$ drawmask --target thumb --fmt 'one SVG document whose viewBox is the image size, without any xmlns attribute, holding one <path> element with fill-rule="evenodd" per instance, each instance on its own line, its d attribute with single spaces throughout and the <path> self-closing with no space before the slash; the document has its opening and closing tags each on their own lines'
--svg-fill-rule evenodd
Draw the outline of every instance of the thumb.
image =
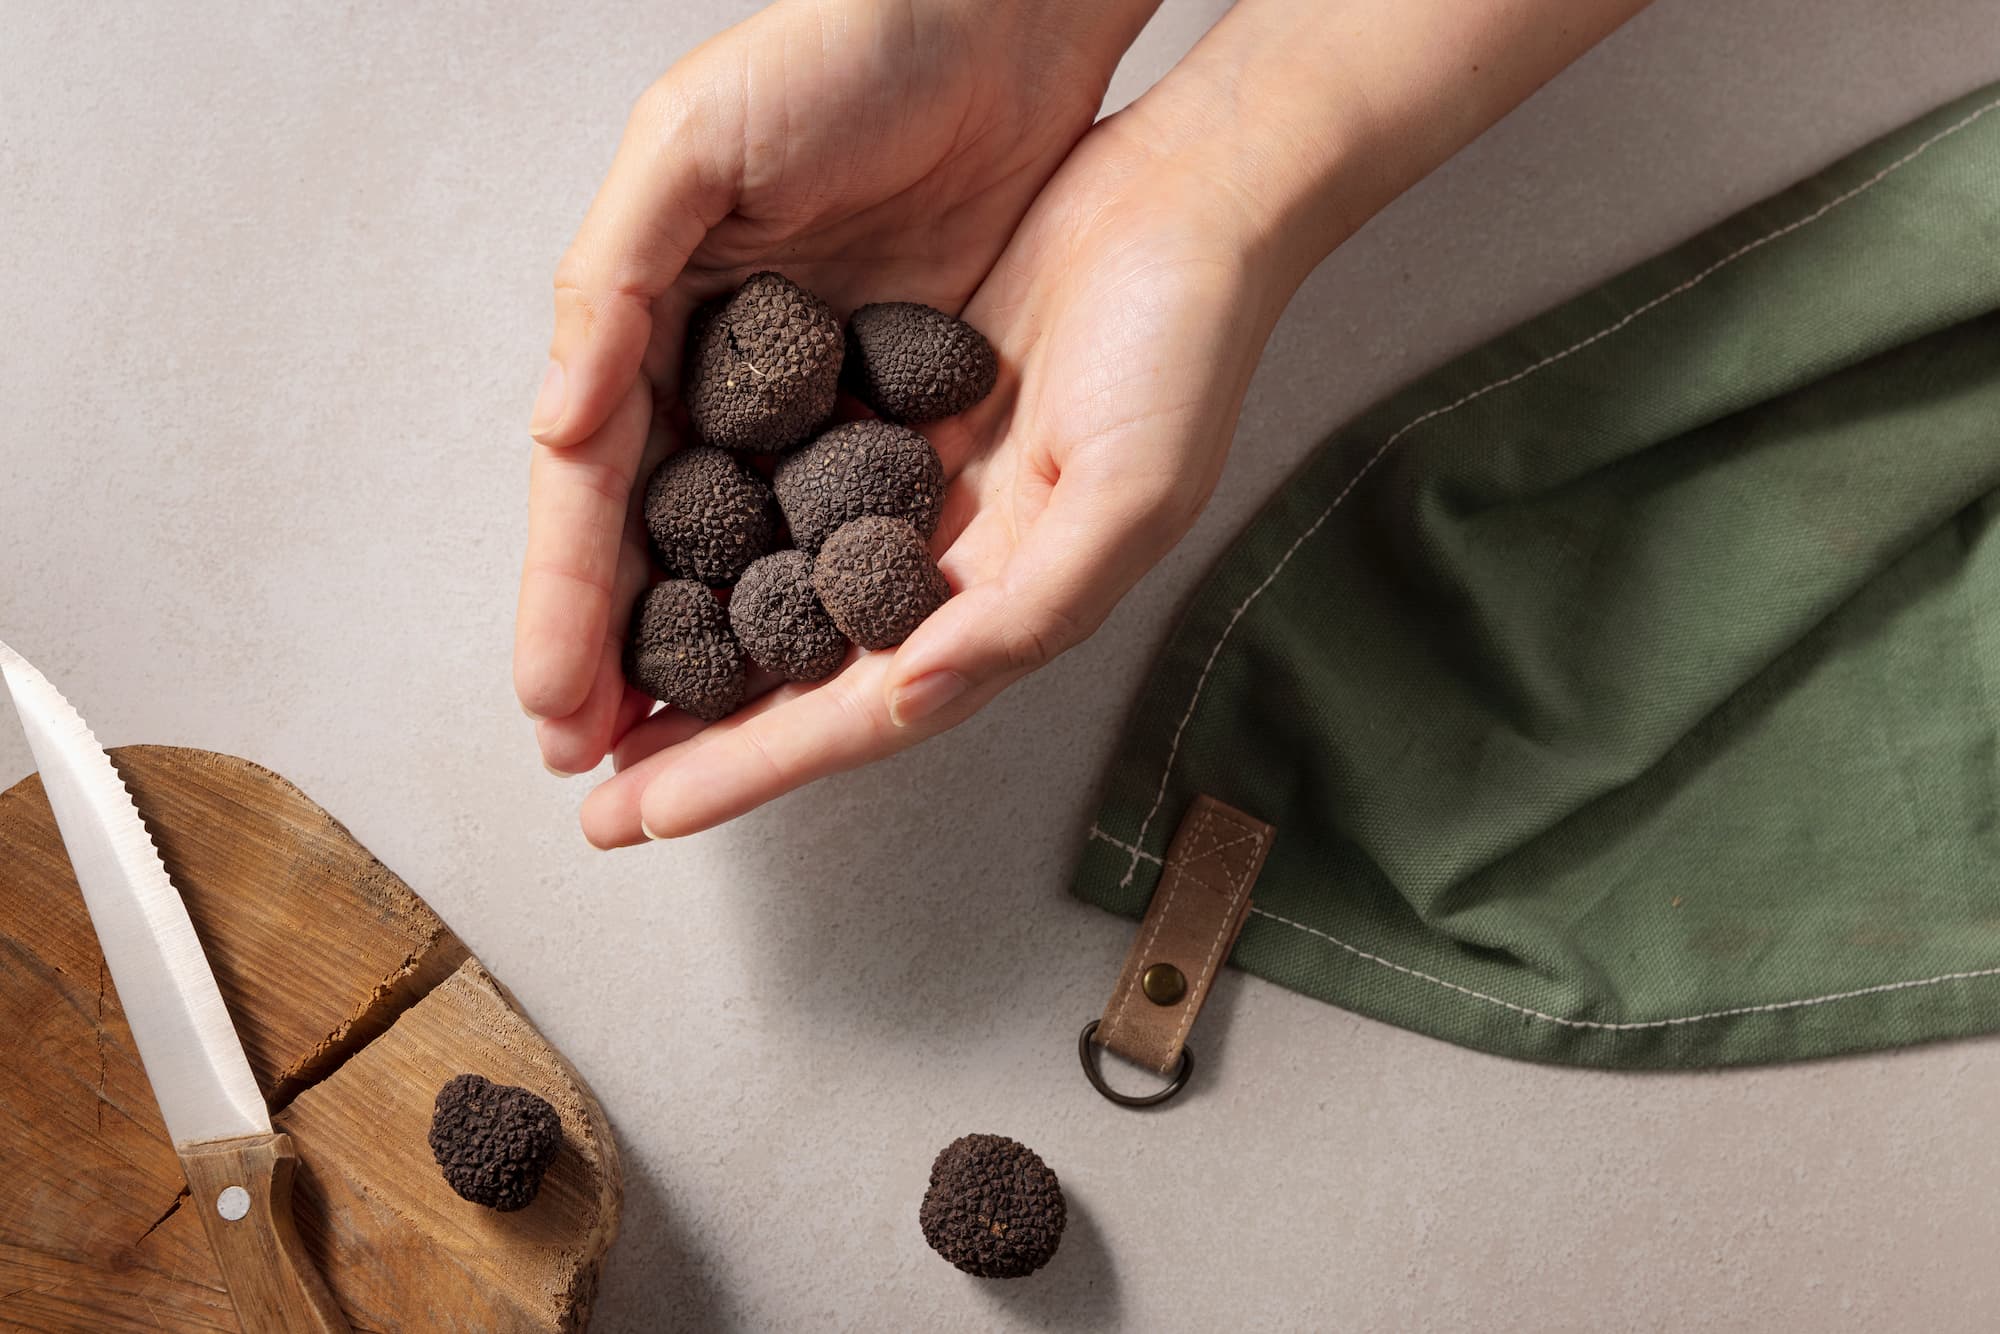
<svg viewBox="0 0 2000 1334">
<path fill-rule="evenodd" d="M 532 412 L 529 432 L 542 444 L 561 447 L 577 444 L 595 432 L 624 396 L 638 373 L 652 335 L 654 302 L 672 286 L 711 226 L 733 208 L 738 164 L 719 159 L 720 146 L 742 141 L 718 126 L 713 97 L 705 100 L 689 88 L 689 79 L 670 73 L 641 96 L 632 112 L 612 167 L 555 274 L 554 326 L 549 363 Z"/>
<path fill-rule="evenodd" d="M 1130 588 L 1177 537 L 1170 502 L 1128 488 L 1094 488 L 1058 483 L 1045 510 L 1032 522 L 995 577 L 968 587 L 926 620 L 898 650 L 885 684 L 890 718 L 898 727 L 950 725 L 934 714 L 971 711 L 1021 677 L 1041 667 L 1091 635 Z"/>
</svg>

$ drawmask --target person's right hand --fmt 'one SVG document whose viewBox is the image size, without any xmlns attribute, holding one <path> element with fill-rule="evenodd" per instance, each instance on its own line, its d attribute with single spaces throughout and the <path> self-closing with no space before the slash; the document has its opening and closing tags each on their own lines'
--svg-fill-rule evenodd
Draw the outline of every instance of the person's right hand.
<svg viewBox="0 0 2000 1334">
<path fill-rule="evenodd" d="M 556 274 L 551 362 L 533 410 L 529 533 L 517 618 L 514 682 L 549 768 L 569 774 L 591 769 L 652 704 L 623 681 L 620 658 L 625 619 L 648 577 L 647 545 L 632 501 L 641 470 L 669 446 L 669 432 L 654 430 L 653 392 L 675 393 L 685 326 L 694 307 L 760 268 L 778 268 L 843 312 L 871 299 L 915 300 L 956 312 L 984 278 L 1037 194 L 1094 118 L 1113 67 L 1158 0 L 991 5 L 979 0 L 784 0 L 683 58 L 638 100 L 609 174 Z"/>
</svg>

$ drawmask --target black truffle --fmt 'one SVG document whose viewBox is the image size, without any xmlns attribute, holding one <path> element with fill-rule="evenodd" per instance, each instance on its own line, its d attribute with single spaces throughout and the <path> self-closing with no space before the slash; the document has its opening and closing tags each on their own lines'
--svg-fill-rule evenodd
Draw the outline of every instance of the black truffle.
<svg viewBox="0 0 2000 1334">
<path fill-rule="evenodd" d="M 760 272 L 749 277 L 733 295 L 700 308 L 690 325 L 683 391 L 695 429 L 707 444 L 744 452 L 780 452 L 807 438 L 832 410 L 843 356 L 843 339 L 837 318 L 821 300 L 775 272 Z"/>
<path fill-rule="evenodd" d="M 997 379 L 997 359 L 989 341 L 969 324 L 926 305 L 909 302 L 867 304 L 854 312 L 848 324 L 843 376 L 851 392 L 888 420 L 919 423 L 956 415 L 986 397 Z"/>
<path fill-rule="evenodd" d="M 1037 1154 L 1011 1138 L 984 1133 L 959 1137 L 937 1155 L 919 1214 L 919 1223 L 930 1247 L 960 1270 L 984 1278 L 1022 1278 L 1044 1265 L 1056 1253 L 1066 1221 L 1066 1205 L 1058 1179 Z"/>
<path fill-rule="evenodd" d="M 838 671 L 848 651 L 847 641 L 817 598 L 811 583 L 811 558 L 799 550 L 786 550 L 761 558 L 750 567 L 733 593 L 728 608 L 731 625 L 749 658 L 764 668 L 790 681 L 819 681 Z"/>
<path fill-rule="evenodd" d="M 625 648 L 624 665 L 628 682 L 646 694 L 706 721 L 716 721 L 733 711 L 742 700 L 745 687 L 743 653 L 728 624 L 726 610 L 704 586 L 686 579 L 655 584 L 638 602 Z"/>
<path fill-rule="evenodd" d="M 933 446 L 921 435 L 906 427 L 882 421 L 859 421 L 833 428 L 780 462 L 774 480 L 775 493 L 797 546 L 814 552 L 843 524 L 865 515 L 882 515 L 904 519 L 926 539 L 936 532 L 944 502 L 945 478 L 941 462 Z"/>
<path fill-rule="evenodd" d="M 696 446 L 671 455 L 655 470 L 645 492 L 644 517 L 659 562 L 674 577 L 695 580 L 712 587 L 726 587 L 738 579 L 753 561 L 774 549 L 781 520 L 770 488 L 759 473 L 737 457 L 719 448 Z"/>
<path fill-rule="evenodd" d="M 886 649 L 899 644 L 950 595 L 945 579 L 929 556 L 923 538 L 907 521 L 881 516 L 866 516 L 847 523 L 828 539 L 814 564 L 812 584 L 833 621 L 847 637 L 865 649 Z"/>
<path fill-rule="evenodd" d="M 545 1099 L 522 1087 L 495 1084 L 476 1074 L 460 1074 L 446 1083 L 437 1094 L 428 1141 L 446 1180 L 463 1199 L 504 1212 L 524 1208 L 535 1199 L 546 1170 L 561 1146 L 561 1125 L 555 1109 Z"/>
</svg>

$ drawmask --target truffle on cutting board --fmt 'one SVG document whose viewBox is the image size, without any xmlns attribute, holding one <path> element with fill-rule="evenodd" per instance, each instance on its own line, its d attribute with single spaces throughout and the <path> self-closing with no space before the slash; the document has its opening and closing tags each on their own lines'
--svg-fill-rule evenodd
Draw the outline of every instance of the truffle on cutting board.
<svg viewBox="0 0 2000 1334">
<path fill-rule="evenodd" d="M 644 520 L 659 562 L 673 577 L 695 580 L 711 587 L 726 587 L 739 578 L 752 562 L 774 549 L 781 519 L 771 490 L 760 474 L 737 456 L 715 447 L 694 445 L 669 456 L 654 470 L 644 496 Z"/>
<path fill-rule="evenodd" d="M 985 1278 L 1022 1278 L 1043 1266 L 1054 1255 L 1066 1223 L 1066 1204 L 1058 1179 L 1036 1153 L 1009 1137 L 974 1133 L 956 1139 L 937 1155 L 931 1170 L 929 1187 L 920 1207 L 919 1222 L 927 1242 L 940 1255 L 964 1272 Z"/>
<path fill-rule="evenodd" d="M 546 1170 L 561 1146 L 561 1128 L 558 1114 L 550 1103 L 524 1087 L 494 1084 L 480 1075 L 467 1073 L 449 1080 L 437 1094 L 428 1140 L 434 1156 L 452 1190 L 469 1201 L 504 1212 L 521 1209 L 534 1201 Z"/>
<path fill-rule="evenodd" d="M 731 625 L 750 660 L 789 681 L 820 681 L 834 674 L 845 659 L 849 643 L 815 595 L 811 580 L 812 559 L 802 550 L 785 550 L 768 555 L 752 564 L 733 591 L 728 610 Z"/>
<path fill-rule="evenodd" d="M 271 1127 L 294 1138 L 302 1158 L 292 1202 L 320 1275 L 357 1332 L 427 1327 L 434 1312 L 461 1330 L 576 1334 L 588 1320 L 603 1257 L 617 1232 L 622 1191 L 618 1144 L 592 1091 L 439 916 L 307 794 L 260 764 L 214 752 L 141 745 L 111 750 L 193 920 L 204 924 L 202 945 L 258 1083 L 280 1106 Z M 0 1086 L 0 1149 L 6 1176 L 0 1191 L 0 1328 L 23 1331 L 235 1330 L 196 1207 L 160 1215 L 185 1187 L 183 1170 L 159 1131 L 153 1096 L 120 1006 L 77 1004 L 100 967 L 100 949 L 39 776 L 31 775 L 0 795 L 0 935 L 8 957 L 0 1065 L 18 1075 Z M 464 1070 L 535 1091 L 557 1108 L 563 1141 L 526 1213 L 493 1215 L 454 1196 L 427 1143 L 439 1088 Z M 4 1278 L 33 1272 L 65 1275 L 48 1294 Z"/>
<path fill-rule="evenodd" d="M 928 440 L 910 428 L 883 421 L 858 421 L 833 428 L 780 461 L 774 480 L 774 490 L 797 547 L 814 552 L 843 524 L 868 514 L 902 518 L 927 539 L 937 530 L 944 503 L 945 478 L 942 463 Z"/>
<path fill-rule="evenodd" d="M 651 697 L 709 722 L 716 721 L 733 711 L 742 700 L 745 688 L 743 652 L 730 628 L 724 607 L 705 586 L 687 579 L 657 583 L 643 595 L 636 606 L 624 653 L 624 667 L 628 682 Z"/>
<path fill-rule="evenodd" d="M 847 637 L 865 649 L 886 649 L 899 644 L 950 596 L 949 586 L 929 555 L 923 536 L 904 520 L 880 516 L 865 516 L 845 524 L 828 539 L 813 565 L 813 587 L 834 622 Z"/>
<path fill-rule="evenodd" d="M 848 324 L 843 378 L 853 394 L 888 420 L 920 423 L 956 415 L 986 397 L 997 379 L 997 359 L 989 340 L 963 321 L 927 305 L 910 301 L 867 304 L 854 311 Z"/>
<path fill-rule="evenodd" d="M 741 452 L 772 453 L 783 451 L 807 438 L 832 411 L 844 352 L 844 338 L 833 311 L 809 292 L 774 272 L 753 273 L 731 296 L 700 307 L 690 324 L 682 393 L 697 433 L 708 444 Z"/>
</svg>

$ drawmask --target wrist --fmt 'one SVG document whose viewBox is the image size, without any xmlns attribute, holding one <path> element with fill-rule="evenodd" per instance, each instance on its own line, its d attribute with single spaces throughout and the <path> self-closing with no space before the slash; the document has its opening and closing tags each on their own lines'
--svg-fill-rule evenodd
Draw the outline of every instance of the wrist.
<svg viewBox="0 0 2000 1334">
<path fill-rule="evenodd" d="M 1022 0 L 1000 5 L 991 0 L 913 0 L 951 17 L 983 44 L 991 43 L 1032 60 L 1047 62 L 1059 68 L 1078 62 L 1079 69 L 1101 84 L 1108 84 L 1113 69 L 1164 0 Z"/>
<path fill-rule="evenodd" d="M 1247 239 L 1294 288 L 1319 261 L 1373 216 L 1644 5 L 1647 0 L 1242 0 L 1171 74 L 1134 108 L 1160 142 L 1154 149 L 1184 156 L 1234 201 Z"/>
</svg>

